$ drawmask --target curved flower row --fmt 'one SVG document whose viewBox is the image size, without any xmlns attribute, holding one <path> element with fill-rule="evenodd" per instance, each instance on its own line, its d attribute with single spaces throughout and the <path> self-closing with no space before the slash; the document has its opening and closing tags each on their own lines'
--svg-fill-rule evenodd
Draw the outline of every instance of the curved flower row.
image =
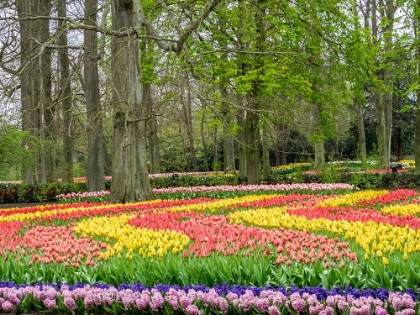
<svg viewBox="0 0 420 315">
<path fill-rule="evenodd" d="M 61 219 L 66 220 L 78 218 L 86 216 L 116 214 L 127 212 L 149 211 L 157 209 L 184 206 L 191 204 L 205 204 L 206 202 L 217 201 L 219 200 L 208 198 L 195 198 L 197 199 L 181 200 L 174 200 L 170 201 L 164 200 L 156 200 L 127 204 L 108 204 L 104 202 L 94 203 L 87 203 L 87 202 L 71 204 L 62 204 L 43 206 L 5 209 L 0 210 L 0 222 L 23 221 L 53 219 Z"/>
<path fill-rule="evenodd" d="M 312 183 L 307 184 L 287 184 L 265 185 L 246 185 L 232 186 L 228 185 L 222 186 L 205 186 L 183 187 L 161 188 L 157 188 L 153 189 L 153 193 L 166 193 L 189 192 L 203 192 L 226 191 L 232 192 L 237 191 L 251 191 L 255 192 L 262 191 L 283 191 L 304 190 L 311 191 L 330 190 L 328 191 L 337 190 L 352 190 L 356 188 L 352 185 L 343 183 L 332 184 Z"/>
<path fill-rule="evenodd" d="M 333 219 L 317 218 L 308 219 L 305 214 L 302 216 L 291 214 L 297 212 L 293 209 L 289 214 L 284 206 L 280 208 L 260 209 L 237 212 L 230 215 L 230 219 L 235 223 L 246 222 L 254 225 L 266 227 L 284 227 L 288 229 L 296 229 L 302 231 L 326 231 L 341 235 L 345 235 L 346 238 L 354 238 L 356 242 L 364 249 L 366 254 L 372 254 L 378 257 L 391 254 L 397 250 L 404 253 L 404 258 L 407 259 L 407 255 L 420 250 L 420 230 L 416 231 L 407 227 L 403 227 L 393 226 L 389 224 L 377 223 L 370 220 L 363 221 L 350 221 Z M 314 210 L 306 212 L 310 215 Z"/>
<path fill-rule="evenodd" d="M 86 220 L 76 225 L 74 231 L 83 235 L 96 236 L 103 236 L 109 239 L 115 239 L 116 243 L 112 246 L 108 245 L 107 250 L 105 254 L 101 254 L 100 258 L 107 258 L 117 255 L 119 258 L 125 250 L 126 252 L 125 257 L 129 259 L 133 259 L 133 253 L 136 252 L 143 256 L 152 257 L 156 256 L 161 257 L 165 255 L 170 251 L 175 254 L 182 252 L 189 242 L 189 237 L 173 230 L 165 229 L 136 228 L 127 224 L 128 220 L 136 217 L 123 215 L 116 217 L 97 217 Z"/>
<path fill-rule="evenodd" d="M 366 191 L 361 191 L 344 195 L 332 197 L 322 202 L 318 203 L 318 206 L 323 207 L 329 206 L 334 207 L 345 205 L 349 206 L 358 204 L 360 201 L 373 199 L 383 195 L 388 194 L 388 190 L 364 190 Z"/>
<path fill-rule="evenodd" d="M 171 287 L 163 291 L 154 288 L 150 289 L 140 285 L 115 287 L 106 285 L 85 285 L 71 286 L 63 284 L 58 285 L 40 285 L 16 287 L 12 285 L 0 288 L 0 310 L 10 312 L 22 309 L 22 305 L 31 303 L 46 311 L 54 311 L 77 312 L 86 311 L 104 313 L 108 308 L 119 312 L 136 311 L 157 312 L 161 311 L 172 312 L 179 310 L 188 315 L 198 315 L 203 313 L 240 313 L 255 312 L 272 315 L 289 314 L 311 315 L 320 314 L 333 315 L 337 310 L 340 314 L 367 315 L 371 314 L 384 315 L 391 313 L 401 315 L 414 315 L 419 307 L 416 297 L 409 293 L 395 292 L 376 292 L 372 290 L 364 296 L 360 291 L 355 294 L 338 294 L 334 292 L 328 292 L 324 299 L 319 297 L 312 288 L 288 292 L 281 288 L 234 288 L 222 295 L 219 289 L 197 286 L 183 289 L 178 287 Z"/>
<path fill-rule="evenodd" d="M 308 232 L 303 232 L 281 229 L 270 230 L 227 223 L 229 218 L 225 216 L 207 216 L 200 214 L 160 214 L 162 215 L 139 216 L 129 221 L 130 225 L 157 230 L 173 229 L 182 232 L 195 242 L 190 245 L 189 253 L 198 256 L 207 256 L 216 251 L 225 255 L 240 254 L 248 255 L 257 249 L 264 250 L 265 254 L 277 255 L 275 260 L 277 264 L 285 263 L 290 264 L 294 261 L 313 263 L 317 261 L 324 261 L 327 266 L 338 265 L 342 267 L 346 264 L 345 259 L 356 261 L 356 254 L 350 251 L 347 243 L 323 236 L 317 236 Z M 189 252 L 184 252 L 185 257 Z"/>
</svg>

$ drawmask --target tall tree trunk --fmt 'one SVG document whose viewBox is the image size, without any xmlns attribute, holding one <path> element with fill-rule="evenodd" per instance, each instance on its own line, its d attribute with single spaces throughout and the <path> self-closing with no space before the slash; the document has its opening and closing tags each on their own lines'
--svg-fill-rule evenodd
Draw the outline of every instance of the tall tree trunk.
<svg viewBox="0 0 420 315">
<path fill-rule="evenodd" d="M 383 34 L 384 51 L 383 60 L 379 70 L 376 71 L 376 75 L 383 86 L 376 87 L 374 94 L 377 119 L 377 134 L 379 161 L 381 167 L 386 167 L 389 165 L 391 144 L 392 124 L 392 72 L 388 69 L 389 65 L 389 54 L 393 48 L 393 34 L 394 18 L 397 7 L 394 3 L 394 1 L 388 0 L 384 3 L 384 0 L 379 0 L 379 7 L 375 0 L 372 3 L 372 35 L 374 43 L 379 44 L 379 33 Z M 388 21 L 384 23 L 381 29 L 376 20 L 378 17 L 382 21 Z M 377 17 L 378 11 L 380 16 Z"/>
<path fill-rule="evenodd" d="M 287 146 L 290 134 L 290 129 L 286 124 L 282 123 L 281 124 L 277 124 L 275 127 L 276 133 L 276 165 L 286 165 L 287 163 Z"/>
<path fill-rule="evenodd" d="M 321 121 L 320 104 L 316 104 L 312 106 L 312 113 L 314 130 L 315 136 L 314 145 L 315 153 L 314 166 L 316 169 L 320 169 L 324 166 L 325 162 L 325 153 L 323 135 L 319 134 L 321 128 L 320 127 Z"/>
<path fill-rule="evenodd" d="M 38 182 L 45 183 L 49 181 L 53 181 L 52 151 L 51 146 L 53 131 L 53 120 L 54 114 L 52 113 L 53 109 L 51 99 L 52 90 L 51 73 L 51 49 L 40 46 L 49 40 L 49 19 L 38 19 L 35 22 L 34 38 L 38 41 L 37 50 L 39 50 L 37 61 L 34 65 L 33 70 L 34 79 L 33 84 L 35 110 L 38 121 L 38 129 L 39 147 L 37 159 L 37 178 Z M 34 16 L 50 16 L 51 4 L 51 0 L 41 0 L 32 2 Z"/>
<path fill-rule="evenodd" d="M 205 139 L 205 133 L 204 129 L 205 117 L 203 114 L 201 118 L 200 128 L 200 132 L 203 149 L 204 153 L 203 151 L 204 167 L 205 171 L 207 171 L 209 170 L 208 157 L 208 150 L 207 145 Z"/>
<path fill-rule="evenodd" d="M 130 202 L 153 199 L 154 196 L 152 192 L 148 175 L 146 144 L 146 128 L 145 109 L 142 103 L 143 93 L 139 60 L 139 44 L 138 39 L 127 36 L 112 38 L 112 71 L 114 115 L 114 148 L 112 172 L 111 202 Z M 133 28 L 135 21 L 139 20 L 137 15 L 140 11 L 137 1 L 124 1 L 112 0 L 112 26 L 114 31 Z"/>
<path fill-rule="evenodd" d="M 222 105 L 223 109 L 222 111 L 224 124 L 223 125 L 224 130 L 223 133 L 223 146 L 224 168 L 224 173 L 236 173 L 235 163 L 234 140 L 231 133 L 230 128 L 233 123 L 233 119 L 234 117 L 232 111 L 229 106 L 227 102 L 223 102 Z M 221 87 L 222 96 L 226 99 L 228 95 L 227 91 L 225 87 Z"/>
<path fill-rule="evenodd" d="M 417 108 L 416 112 L 415 135 L 414 151 L 415 155 L 415 170 L 420 172 L 420 89 L 417 89 L 416 95 L 417 99 L 416 102 Z M 414 8 L 415 12 L 414 17 L 414 31 L 416 43 L 416 47 L 415 52 L 416 50 L 417 72 L 417 76 L 420 77 L 420 0 L 417 0 Z"/>
<path fill-rule="evenodd" d="M 245 114 L 244 137 L 246 149 L 246 174 L 247 180 L 249 184 L 260 184 L 260 168 L 261 161 L 260 152 L 260 130 L 258 125 L 260 117 L 257 111 L 258 107 L 258 102 L 252 98 L 250 101 L 249 108 Z"/>
<path fill-rule="evenodd" d="M 198 171 L 198 167 L 196 153 L 195 149 L 193 132 L 192 117 L 192 99 L 190 89 L 190 81 L 188 75 L 189 74 L 185 74 L 186 83 L 187 85 L 187 89 L 186 93 L 188 98 L 184 101 L 184 95 L 185 91 L 182 88 L 182 100 L 183 118 L 186 128 L 187 136 L 189 144 L 189 150 L 192 169 L 194 172 Z"/>
<path fill-rule="evenodd" d="M 363 106 L 360 101 L 356 98 L 354 99 L 357 111 L 357 122 L 358 130 L 358 155 L 361 160 L 363 167 L 366 167 L 367 160 L 366 147 L 366 137 L 364 124 L 363 113 Z"/>
<path fill-rule="evenodd" d="M 69 65 L 69 59 L 67 45 L 67 31 L 63 30 L 61 35 L 59 38 L 59 44 L 61 47 L 58 53 L 60 72 L 60 88 L 61 86 L 60 100 L 63 110 L 63 154 L 62 177 L 62 183 L 73 183 L 73 166 L 74 144 L 74 124 L 72 106 L 72 96 L 70 86 L 71 81 Z M 59 0 L 58 5 L 58 16 L 64 18 L 66 17 L 66 0 Z M 58 20 L 58 28 L 62 29 L 64 25 L 63 20 Z"/>
<path fill-rule="evenodd" d="M 87 191 L 100 191 L 105 189 L 105 182 L 104 178 L 105 172 L 105 145 L 103 139 L 103 126 L 102 109 L 99 90 L 98 55 L 98 39 L 95 31 L 88 30 L 84 30 L 84 44 L 85 52 L 83 61 L 84 63 L 84 88 L 86 101 L 87 121 L 88 148 L 87 175 Z M 85 20 L 85 24 L 90 25 L 96 25 L 98 0 L 85 0 L 85 10 L 84 14 Z"/>
<path fill-rule="evenodd" d="M 218 136 L 217 138 L 218 134 L 217 125 L 214 129 L 213 136 L 213 171 L 218 172 L 220 169 L 218 157 Z"/>
<path fill-rule="evenodd" d="M 155 174 L 161 172 L 160 152 L 159 147 L 158 128 L 157 117 L 153 107 L 152 93 L 151 84 L 146 82 L 143 86 L 143 101 L 144 105 L 148 108 L 148 112 L 150 116 L 148 119 L 147 124 L 148 142 L 150 161 L 150 172 Z"/>
<path fill-rule="evenodd" d="M 34 21 L 27 19 L 32 16 L 32 8 L 31 4 L 24 0 L 16 0 L 16 6 L 19 18 L 20 34 L 20 48 L 21 50 L 20 61 L 22 65 L 26 65 L 22 70 L 20 74 L 21 92 L 22 129 L 22 130 L 27 132 L 33 138 L 27 140 L 24 144 L 24 149 L 28 151 L 29 158 L 27 160 L 22 166 L 22 170 L 24 179 L 29 185 L 33 185 L 35 182 L 35 154 L 34 137 L 36 136 L 37 124 L 37 118 L 34 114 L 35 110 L 35 106 L 33 96 L 33 83 L 34 77 L 32 71 L 33 65 L 30 59 L 34 44 L 32 39 L 33 37 L 32 33 Z"/>
<path fill-rule="evenodd" d="M 270 177 L 270 166 L 269 147 L 268 143 L 269 139 L 269 136 L 267 130 L 266 131 L 267 125 L 266 128 L 263 129 L 262 134 L 263 139 L 262 139 L 263 159 L 262 167 L 263 171 L 263 176 L 266 180 L 267 179 Z"/>
<path fill-rule="evenodd" d="M 241 131 L 238 136 L 238 140 L 239 150 L 238 148 L 239 156 L 239 176 L 243 178 L 247 177 L 247 163 L 245 137 L 245 132 L 244 134 L 245 126 L 245 110 L 239 110 L 237 114 L 237 120 L 238 124 L 241 128 Z M 241 108 L 245 108 L 245 104 L 244 97 L 242 96 L 238 96 L 238 104 L 239 102 Z"/>
</svg>

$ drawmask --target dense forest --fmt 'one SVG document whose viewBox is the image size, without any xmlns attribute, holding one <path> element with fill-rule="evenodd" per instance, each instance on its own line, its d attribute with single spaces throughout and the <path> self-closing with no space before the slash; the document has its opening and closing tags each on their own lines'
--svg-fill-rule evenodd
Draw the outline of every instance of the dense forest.
<svg viewBox="0 0 420 315">
<path fill-rule="evenodd" d="M 153 199 L 148 173 L 192 171 L 212 171 L 237 172 L 253 185 L 270 172 L 270 166 L 310 160 L 318 169 L 331 160 L 358 159 L 365 163 L 370 158 L 376 159 L 382 167 L 388 167 L 389 162 L 411 155 L 420 170 L 420 41 L 419 36 L 420 0 L 240 0 L 236 1 L 96 0 L 1 0 L 0 8 L 0 180 L 22 179 L 29 184 L 53 182 L 59 178 L 70 183 L 75 176 L 86 175 L 88 191 L 104 190 L 104 175 L 112 175 L 111 200 L 122 202 Z"/>
</svg>

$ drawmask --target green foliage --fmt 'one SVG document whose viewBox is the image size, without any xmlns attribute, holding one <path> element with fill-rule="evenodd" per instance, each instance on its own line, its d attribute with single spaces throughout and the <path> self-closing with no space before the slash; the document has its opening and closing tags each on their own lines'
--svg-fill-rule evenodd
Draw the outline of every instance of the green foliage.
<svg viewBox="0 0 420 315">
<path fill-rule="evenodd" d="M 0 178 L 6 179 L 9 174 L 10 168 L 20 168 L 23 163 L 30 163 L 30 150 L 24 148 L 24 142 L 31 140 L 27 132 L 19 131 L 16 127 L 8 126 L 0 129 Z"/>
</svg>

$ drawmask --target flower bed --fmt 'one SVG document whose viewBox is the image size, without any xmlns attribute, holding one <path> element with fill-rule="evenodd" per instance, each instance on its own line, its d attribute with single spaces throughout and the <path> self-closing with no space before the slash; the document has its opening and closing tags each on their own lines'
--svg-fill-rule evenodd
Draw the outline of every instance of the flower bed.
<svg viewBox="0 0 420 315">
<path fill-rule="evenodd" d="M 310 186 L 266 186 L 232 189 L 225 195 L 198 198 L 157 200 L 132 204 L 109 204 L 105 202 L 85 202 L 0 210 L 0 281 L 0 309 L 5 312 L 51 311 L 104 313 L 149 312 L 192 314 L 208 313 L 333 314 L 419 314 L 418 289 L 420 281 L 420 202 L 416 191 L 405 189 L 356 191 L 351 186 L 314 184 Z M 166 196 L 181 196 L 182 191 L 161 191 Z"/>
</svg>

